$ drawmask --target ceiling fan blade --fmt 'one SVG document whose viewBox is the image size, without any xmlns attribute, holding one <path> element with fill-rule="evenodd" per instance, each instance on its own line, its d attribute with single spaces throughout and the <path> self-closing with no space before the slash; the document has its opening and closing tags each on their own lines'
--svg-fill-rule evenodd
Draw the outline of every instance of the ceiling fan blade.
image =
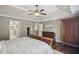
<svg viewBox="0 0 79 59">
<path fill-rule="evenodd" d="M 40 14 L 44 15 L 48 15 L 45 13 L 40 13 Z"/>
<path fill-rule="evenodd" d="M 36 11 L 30 10 L 27 11 L 34 12 Z"/>
<path fill-rule="evenodd" d="M 41 9 L 40 12 L 45 10 L 43 9 Z"/>
<path fill-rule="evenodd" d="M 35 13 L 29 13 L 31 14 L 27 14 L 29 15 L 33 15 Z"/>
</svg>

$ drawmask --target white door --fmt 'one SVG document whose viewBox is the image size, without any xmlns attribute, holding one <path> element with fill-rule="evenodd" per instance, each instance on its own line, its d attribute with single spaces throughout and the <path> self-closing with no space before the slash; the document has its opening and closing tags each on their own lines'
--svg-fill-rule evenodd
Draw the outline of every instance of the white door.
<svg viewBox="0 0 79 59">
<path fill-rule="evenodd" d="M 15 39 L 19 37 L 20 37 L 20 21 L 12 20 L 10 20 L 10 39 Z"/>
<path fill-rule="evenodd" d="M 39 36 L 42 36 L 43 26 L 43 24 L 39 24 Z"/>
</svg>

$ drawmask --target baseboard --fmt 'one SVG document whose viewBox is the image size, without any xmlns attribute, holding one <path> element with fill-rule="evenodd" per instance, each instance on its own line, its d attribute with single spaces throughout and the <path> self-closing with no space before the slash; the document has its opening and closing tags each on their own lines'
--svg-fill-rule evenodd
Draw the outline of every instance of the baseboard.
<svg viewBox="0 0 79 59">
<path fill-rule="evenodd" d="M 62 42 L 60 40 L 56 40 L 56 42 Z"/>
<path fill-rule="evenodd" d="M 65 54 L 61 52 L 54 49 L 53 48 L 53 53 L 56 54 Z"/>
<path fill-rule="evenodd" d="M 66 45 L 74 47 L 79 48 L 79 46 L 72 44 L 64 43 L 64 45 Z"/>
</svg>

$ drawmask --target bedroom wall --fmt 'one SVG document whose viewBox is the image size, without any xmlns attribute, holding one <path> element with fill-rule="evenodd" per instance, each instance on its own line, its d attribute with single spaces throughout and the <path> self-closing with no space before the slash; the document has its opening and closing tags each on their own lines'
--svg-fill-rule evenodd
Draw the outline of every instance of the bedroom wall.
<svg viewBox="0 0 79 59">
<path fill-rule="evenodd" d="M 9 20 L 7 18 L 1 17 L 0 18 L 0 40 L 5 40 L 9 39 Z"/>
<path fill-rule="evenodd" d="M 0 40 L 5 40 L 9 39 L 9 20 L 16 20 L 20 21 L 20 37 L 26 37 L 27 35 L 27 27 L 32 27 L 33 31 L 32 29 L 34 35 L 34 30 L 35 24 L 36 22 L 24 20 L 14 19 L 13 18 L 11 19 L 12 18 L 2 17 L 0 15 Z"/>
<path fill-rule="evenodd" d="M 26 37 L 27 35 L 27 27 L 31 27 L 33 29 L 31 30 L 32 32 L 30 33 L 34 34 L 35 23 L 37 22 L 30 21 L 22 20 L 20 23 L 20 37 Z"/>
<path fill-rule="evenodd" d="M 57 33 L 56 34 L 56 41 L 60 42 L 61 40 L 61 21 L 57 20 L 53 20 L 53 21 L 42 22 L 42 23 L 44 27 L 43 26 L 43 31 L 49 31 Z M 47 28 L 46 25 L 52 25 L 52 28 L 50 29 Z"/>
</svg>

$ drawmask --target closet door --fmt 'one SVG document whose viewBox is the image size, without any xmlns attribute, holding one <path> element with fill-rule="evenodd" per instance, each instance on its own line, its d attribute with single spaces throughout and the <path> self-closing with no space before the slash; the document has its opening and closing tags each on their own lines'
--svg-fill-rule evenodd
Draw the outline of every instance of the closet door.
<svg viewBox="0 0 79 59">
<path fill-rule="evenodd" d="M 79 47 L 79 20 L 77 19 L 76 19 L 72 18 L 74 19 L 64 20 L 62 22 L 63 27 L 62 30 L 63 28 L 62 39 L 62 43 L 68 45 L 76 47 Z"/>
<path fill-rule="evenodd" d="M 72 35 L 73 43 L 74 45 L 72 46 L 79 47 L 79 20 L 74 19 L 76 20 L 74 21 L 73 19 L 72 24 Z"/>
<path fill-rule="evenodd" d="M 63 38 L 62 42 L 66 44 L 72 44 L 73 43 L 72 39 L 73 41 L 72 35 L 73 35 L 71 31 L 72 31 L 71 25 L 72 27 L 71 21 L 67 20 L 63 20 L 65 21 L 62 21 L 63 25 Z"/>
</svg>

